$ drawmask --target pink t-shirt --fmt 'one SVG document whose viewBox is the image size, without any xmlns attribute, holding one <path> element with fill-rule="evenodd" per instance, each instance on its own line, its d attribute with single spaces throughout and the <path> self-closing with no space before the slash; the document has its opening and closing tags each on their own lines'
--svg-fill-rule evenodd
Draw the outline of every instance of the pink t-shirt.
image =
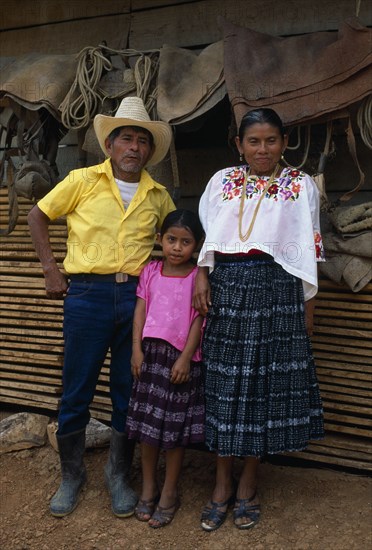
<svg viewBox="0 0 372 550">
<path fill-rule="evenodd" d="M 145 300 L 146 304 L 146 319 L 143 331 L 143 338 L 148 337 L 163 339 L 181 351 L 184 349 L 192 323 L 199 314 L 192 306 L 192 298 L 197 268 L 196 266 L 186 277 L 163 276 L 162 271 L 163 261 L 152 261 L 144 267 L 141 273 L 137 290 L 137 296 Z M 193 361 L 201 361 L 200 343 L 192 358 Z"/>
</svg>

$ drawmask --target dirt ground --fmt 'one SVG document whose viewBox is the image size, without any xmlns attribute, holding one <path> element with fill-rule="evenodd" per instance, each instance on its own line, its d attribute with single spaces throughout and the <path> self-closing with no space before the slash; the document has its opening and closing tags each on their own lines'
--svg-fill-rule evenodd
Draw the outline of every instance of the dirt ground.
<svg viewBox="0 0 372 550">
<path fill-rule="evenodd" d="M 118 519 L 111 513 L 109 497 L 104 486 L 103 468 L 108 452 L 108 448 L 88 450 L 86 454 L 88 482 L 81 494 L 79 505 L 71 515 L 60 519 L 53 518 L 48 511 L 48 502 L 59 484 L 59 454 L 48 444 L 43 447 L 4 454 L 0 458 L 1 521 L 0 550 L 130 550 L 138 549 L 227 550 L 231 549 L 274 550 L 288 549 L 305 550 L 363 550 L 372 547 L 371 519 L 372 479 L 364 475 L 322 468 L 263 463 L 260 468 L 260 494 L 262 506 L 262 519 L 254 529 L 244 532 L 233 526 L 231 512 L 224 525 L 217 532 L 207 533 L 199 527 L 199 518 L 202 507 L 209 497 L 214 478 L 214 460 L 212 454 L 195 450 L 187 450 L 180 487 L 181 506 L 172 524 L 162 529 L 154 530 L 134 518 Z M 140 491 L 141 476 L 139 454 L 137 449 L 133 467 L 133 487 Z M 159 467 L 160 481 L 165 471 L 162 458 Z M 241 460 L 235 463 L 236 475 L 241 467 Z"/>
</svg>

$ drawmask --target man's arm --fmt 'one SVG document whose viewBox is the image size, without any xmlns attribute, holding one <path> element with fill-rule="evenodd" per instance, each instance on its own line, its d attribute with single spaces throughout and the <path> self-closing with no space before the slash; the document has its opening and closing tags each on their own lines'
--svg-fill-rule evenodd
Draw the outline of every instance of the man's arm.
<svg viewBox="0 0 372 550">
<path fill-rule="evenodd" d="M 47 215 L 43 213 L 36 204 L 29 213 L 27 218 L 31 236 L 37 255 L 41 263 L 44 275 L 46 291 L 47 297 L 55 299 L 62 298 L 66 292 L 68 287 L 66 277 L 60 272 L 49 241 L 49 226 L 50 220 Z"/>
</svg>

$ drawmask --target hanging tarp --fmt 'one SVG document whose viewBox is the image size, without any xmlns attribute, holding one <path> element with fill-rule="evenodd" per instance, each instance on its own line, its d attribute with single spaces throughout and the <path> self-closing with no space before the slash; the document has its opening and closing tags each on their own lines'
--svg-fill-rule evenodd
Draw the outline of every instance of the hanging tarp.
<svg viewBox="0 0 372 550">
<path fill-rule="evenodd" d="M 228 95 L 234 110 L 236 121 L 238 126 L 243 115 L 250 109 L 267 106 L 275 109 L 281 117 L 285 125 L 295 125 L 319 118 L 332 113 L 337 118 L 341 110 L 371 94 L 372 73 L 371 69 L 372 55 L 371 49 L 372 29 L 362 26 L 356 17 L 342 23 L 338 32 L 316 32 L 298 36 L 281 37 L 265 34 L 221 20 L 224 36 L 224 74 Z"/>
<path fill-rule="evenodd" d="M 223 61 L 224 49 L 223 40 L 209 45 L 199 53 L 185 49 L 166 45 L 160 50 L 159 61 L 159 68 L 157 88 L 157 106 L 158 114 L 161 119 L 174 125 L 187 122 L 207 112 L 226 96 L 224 80 Z"/>
<path fill-rule="evenodd" d="M 30 110 L 37 110 L 42 107 L 48 110 L 55 118 L 60 120 L 59 106 L 66 95 L 75 78 L 77 64 L 76 55 L 45 55 L 34 53 L 11 61 L 2 68 L 0 79 L 0 97 L 7 97 L 26 108 Z"/>
</svg>

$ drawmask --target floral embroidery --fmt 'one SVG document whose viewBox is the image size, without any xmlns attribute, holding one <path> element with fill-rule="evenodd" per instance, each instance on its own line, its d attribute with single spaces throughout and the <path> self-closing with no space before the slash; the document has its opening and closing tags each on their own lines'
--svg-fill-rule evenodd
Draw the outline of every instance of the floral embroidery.
<svg viewBox="0 0 372 550">
<path fill-rule="evenodd" d="M 266 192 L 265 198 L 275 201 L 281 200 L 284 201 L 296 201 L 299 197 L 301 191 L 303 187 L 301 181 L 306 175 L 301 171 L 289 168 L 285 168 L 280 175 L 269 188 Z M 245 175 L 245 168 L 237 167 L 226 173 L 222 182 L 222 201 L 231 200 L 236 197 L 238 198 L 241 196 Z M 258 176 L 252 175 L 247 179 L 246 194 L 247 199 L 250 199 L 261 194 L 267 184 L 267 178 L 263 178 Z"/>
<path fill-rule="evenodd" d="M 318 231 L 314 231 L 314 239 L 315 249 L 316 259 L 319 260 L 325 260 L 325 253 L 321 235 Z"/>
<path fill-rule="evenodd" d="M 241 196 L 242 188 L 244 181 L 245 176 L 245 172 L 240 168 L 235 168 L 230 172 L 226 174 L 223 183 L 223 200 L 230 200 L 236 196 Z"/>
</svg>

